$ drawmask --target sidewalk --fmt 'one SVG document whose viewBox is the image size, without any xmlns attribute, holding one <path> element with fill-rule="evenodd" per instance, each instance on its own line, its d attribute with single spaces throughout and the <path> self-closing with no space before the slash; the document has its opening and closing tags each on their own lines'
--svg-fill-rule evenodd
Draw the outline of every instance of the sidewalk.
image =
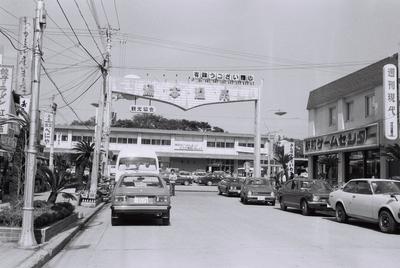
<svg viewBox="0 0 400 268">
<path fill-rule="evenodd" d="M 30 250 L 20 249 L 17 247 L 17 243 L 0 243 L 0 267 L 5 267 L 9 268 L 14 267 L 23 268 L 40 267 L 60 251 L 98 211 L 104 207 L 105 203 L 101 203 L 95 208 L 89 208 L 78 206 L 76 206 L 75 211 L 81 214 L 82 218 L 80 219 L 66 230 L 52 238 L 47 242 L 38 246 L 38 248 Z"/>
</svg>

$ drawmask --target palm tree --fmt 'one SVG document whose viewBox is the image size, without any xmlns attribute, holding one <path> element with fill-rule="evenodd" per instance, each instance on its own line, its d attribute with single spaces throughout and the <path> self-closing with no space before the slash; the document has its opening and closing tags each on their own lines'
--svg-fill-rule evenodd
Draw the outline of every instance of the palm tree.
<svg viewBox="0 0 400 268">
<path fill-rule="evenodd" d="M 400 145 L 396 143 L 394 144 L 389 144 L 382 148 L 381 153 L 382 156 L 386 156 L 387 157 L 389 161 L 399 161 L 400 159 Z"/>
<path fill-rule="evenodd" d="M 57 197 L 60 193 L 66 198 L 75 200 L 76 199 L 74 195 L 70 193 L 63 192 L 67 183 L 71 180 L 71 173 L 67 171 L 68 167 L 67 162 L 61 155 L 55 155 L 54 163 L 54 171 L 52 171 L 45 165 L 39 166 L 37 175 L 49 185 L 51 191 L 47 201 L 47 203 L 52 204 L 56 202 Z"/>
<path fill-rule="evenodd" d="M 86 167 L 90 166 L 93 155 L 94 147 L 94 143 L 92 143 L 88 141 L 80 141 L 74 146 L 73 150 L 77 152 L 76 163 L 76 176 L 78 180 L 79 185 L 82 185 L 82 180 Z"/>
<path fill-rule="evenodd" d="M 283 146 L 279 146 L 275 148 L 275 155 L 274 160 L 280 164 L 281 164 L 282 167 L 284 171 L 286 178 L 289 179 L 289 176 L 287 168 L 287 164 L 291 161 L 293 157 L 291 155 L 285 154 L 284 155 L 284 150 Z"/>
</svg>

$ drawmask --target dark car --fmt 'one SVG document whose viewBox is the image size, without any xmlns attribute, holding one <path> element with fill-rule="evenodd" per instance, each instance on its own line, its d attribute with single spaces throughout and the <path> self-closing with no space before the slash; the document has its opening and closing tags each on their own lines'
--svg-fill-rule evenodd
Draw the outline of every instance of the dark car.
<svg viewBox="0 0 400 268">
<path fill-rule="evenodd" d="M 198 178 L 197 181 L 198 184 L 201 185 L 206 185 L 210 186 L 213 185 L 217 185 L 221 180 L 225 178 L 224 176 L 217 174 L 219 175 L 213 174 L 207 174 L 206 176 Z"/>
<path fill-rule="evenodd" d="M 252 203 L 261 203 L 275 205 L 275 201 L 276 199 L 274 191 L 274 187 L 270 180 L 263 178 L 247 178 L 242 186 L 240 196 L 240 201 L 246 204 L 251 202 Z"/>
<path fill-rule="evenodd" d="M 313 211 L 318 210 L 332 210 L 328 204 L 329 194 L 332 190 L 332 187 L 326 182 L 322 180 L 312 180 L 304 178 L 296 179 L 296 178 L 287 182 L 279 189 L 278 193 L 278 197 L 280 204 L 281 209 L 285 210 L 289 207 L 301 209 L 303 215 L 310 215 Z"/>
<path fill-rule="evenodd" d="M 223 179 L 218 183 L 218 192 L 220 195 L 225 194 L 229 196 L 231 195 L 235 195 L 239 196 L 241 191 L 242 183 L 240 179 L 236 177 L 227 177 Z"/>
<path fill-rule="evenodd" d="M 181 170 L 182 171 L 179 171 L 177 178 L 175 182 L 178 186 L 178 184 L 183 185 L 189 185 L 193 183 L 193 179 L 191 174 L 190 172 Z"/>
</svg>

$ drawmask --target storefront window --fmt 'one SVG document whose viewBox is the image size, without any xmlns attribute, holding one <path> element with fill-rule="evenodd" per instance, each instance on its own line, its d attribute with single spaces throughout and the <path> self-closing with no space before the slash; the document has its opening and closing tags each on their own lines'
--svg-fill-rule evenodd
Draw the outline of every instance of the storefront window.
<svg viewBox="0 0 400 268">
<path fill-rule="evenodd" d="M 345 181 L 356 178 L 373 178 L 371 177 L 380 178 L 380 159 L 379 150 L 367 150 L 365 151 L 361 151 L 346 153 L 346 176 Z"/>
<path fill-rule="evenodd" d="M 338 155 L 336 154 L 329 154 L 325 155 L 321 155 L 317 156 L 316 162 L 317 164 L 317 178 L 326 180 L 330 185 L 336 185 L 338 180 Z"/>
<path fill-rule="evenodd" d="M 371 177 L 379 178 L 380 176 L 380 155 L 378 150 L 374 150 L 376 151 L 367 151 L 365 152 L 366 158 L 366 174 L 365 174 L 367 178 L 373 178 Z"/>
</svg>

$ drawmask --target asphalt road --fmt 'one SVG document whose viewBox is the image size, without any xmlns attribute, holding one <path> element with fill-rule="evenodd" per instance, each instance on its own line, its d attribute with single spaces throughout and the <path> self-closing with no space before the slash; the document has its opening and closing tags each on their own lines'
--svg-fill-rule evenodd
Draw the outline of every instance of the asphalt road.
<svg viewBox="0 0 400 268">
<path fill-rule="evenodd" d="M 121 226 L 111 226 L 109 205 L 105 207 L 71 243 L 45 266 L 61 268 L 100 267 L 175 267 L 318 267 L 400 267 L 400 234 L 382 234 L 375 225 L 353 221 L 348 224 L 339 224 L 331 217 L 324 215 L 318 215 L 306 217 L 295 211 L 284 212 L 275 207 L 259 205 L 242 205 L 237 198 L 219 196 L 215 193 L 190 192 L 178 192 L 174 198 L 170 226 L 161 226 L 157 220 L 128 220 Z"/>
</svg>

